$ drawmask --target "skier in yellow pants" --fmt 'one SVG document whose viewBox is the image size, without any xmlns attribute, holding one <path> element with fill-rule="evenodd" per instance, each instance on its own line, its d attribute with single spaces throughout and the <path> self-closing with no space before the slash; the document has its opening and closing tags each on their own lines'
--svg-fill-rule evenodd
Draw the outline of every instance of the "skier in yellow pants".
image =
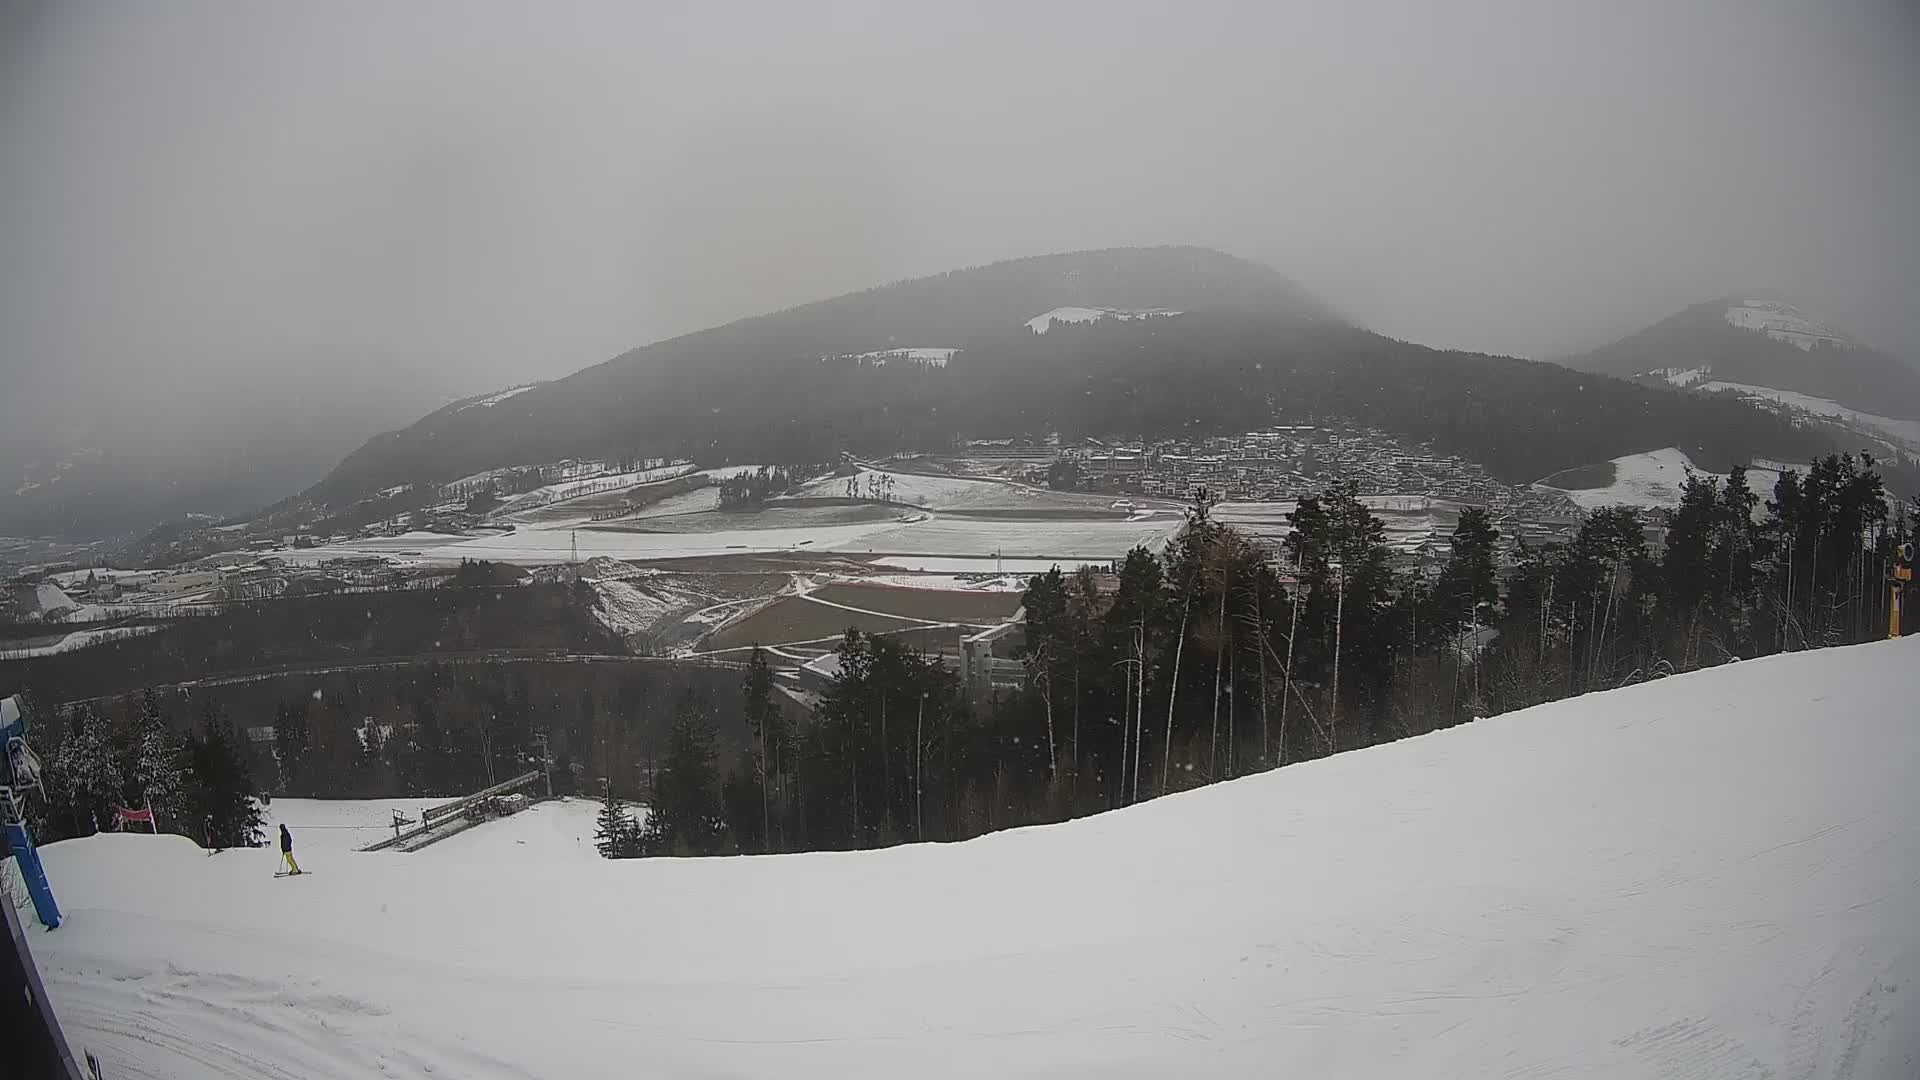
<svg viewBox="0 0 1920 1080">
<path fill-rule="evenodd" d="M 296 875 L 303 873 L 293 856 L 291 835 L 286 826 L 282 823 L 279 827 L 280 837 L 280 843 L 287 874 Z"/>
</svg>

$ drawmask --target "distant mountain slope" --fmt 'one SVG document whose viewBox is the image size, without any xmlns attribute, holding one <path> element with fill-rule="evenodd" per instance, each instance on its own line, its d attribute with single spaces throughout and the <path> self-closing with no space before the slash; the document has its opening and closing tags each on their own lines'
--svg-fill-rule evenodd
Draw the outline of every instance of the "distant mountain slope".
<svg viewBox="0 0 1920 1080">
<path fill-rule="evenodd" d="M 134 422 L 120 418 L 115 406 L 80 394 L 35 401 L 32 415 L 22 416 L 0 400 L 0 534 L 95 539 L 142 531 L 189 514 L 217 517 L 251 511 L 321 478 L 347 453 L 376 433 L 409 422 L 446 397 L 401 376 L 375 394 L 357 381 L 331 379 L 323 366 L 315 370 L 266 369 L 219 380 L 182 380 L 155 388 L 149 409 Z"/>
<path fill-rule="evenodd" d="M 645 346 L 482 411 L 456 402 L 403 431 L 379 437 L 345 461 L 315 492 L 323 498 L 357 493 L 415 479 L 444 479 L 501 465 L 617 449 L 698 449 L 704 430 L 724 437 L 741 410 L 778 388 L 786 394 L 772 420 L 783 429 L 822 420 L 852 439 L 825 393 L 849 370 L 888 367 L 887 376 L 905 380 L 919 365 L 865 354 L 896 350 L 977 350 L 1037 336 L 1027 322 L 1057 309 L 1080 308 L 1131 311 L 1256 311 L 1304 322 L 1339 322 L 1334 311 L 1269 267 L 1201 247 L 1099 250 L 1025 258 L 905 281 L 752 318 Z M 741 452 L 768 454 L 809 438 L 762 431 Z"/>
<path fill-rule="evenodd" d="M 1781 301 L 1734 296 L 1699 304 L 1614 343 L 1567 361 L 1572 367 L 1622 377 L 1671 378 L 1679 386 L 1718 382 L 1770 388 L 1813 396 L 1866 412 L 1902 419 L 1920 418 L 1920 372 L 1897 358 L 1860 342 Z"/>
<path fill-rule="evenodd" d="M 401 483 L 443 481 L 500 466 L 588 455 L 687 455 L 706 462 L 829 459 L 843 449 L 865 453 L 940 448 L 956 437 L 1020 432 L 1141 436 L 1244 430 L 1284 417 L 1351 416 L 1480 461 L 1502 478 L 1528 482 L 1559 469 L 1671 445 L 1718 469 L 1757 455 L 1799 459 L 1831 448 L 1825 436 L 1745 405 L 1599 379 L 1551 364 L 1423 348 L 1352 327 L 1272 269 L 1200 248 L 1101 250 L 1020 260 L 873 289 L 661 342 L 481 408 L 462 402 L 371 441 L 308 495 L 329 504 Z"/>
</svg>

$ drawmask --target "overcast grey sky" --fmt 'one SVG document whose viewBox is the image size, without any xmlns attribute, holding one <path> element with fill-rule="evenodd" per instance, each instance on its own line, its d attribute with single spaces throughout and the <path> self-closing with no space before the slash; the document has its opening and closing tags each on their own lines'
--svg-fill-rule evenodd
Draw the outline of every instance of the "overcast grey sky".
<svg viewBox="0 0 1920 1080">
<path fill-rule="evenodd" d="M 660 337 L 889 280 L 1007 257 L 1092 246 L 1193 242 L 1269 262 L 1372 328 L 1425 343 L 1539 356 L 1593 344 L 1700 300 L 1743 289 L 1781 289 L 1871 341 L 1920 354 L 1920 7 L 1906 0 L 1332 0 L 1309 3 L 779 3 L 29 4 L 0 5 L 0 354 L 16 405 L 85 383 L 94 402 L 209 385 L 387 381 L 408 394 L 463 394 L 565 373 Z"/>
</svg>

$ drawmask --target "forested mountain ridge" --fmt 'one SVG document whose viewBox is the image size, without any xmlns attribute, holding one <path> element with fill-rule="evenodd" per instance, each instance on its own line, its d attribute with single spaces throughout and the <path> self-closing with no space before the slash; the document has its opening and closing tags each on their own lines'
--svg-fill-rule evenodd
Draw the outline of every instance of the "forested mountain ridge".
<svg viewBox="0 0 1920 1080">
<path fill-rule="evenodd" d="M 938 450 L 958 437 L 1050 433 L 1133 437 L 1243 430 L 1289 418 L 1350 417 L 1482 462 L 1504 480 L 1529 481 L 1560 469 L 1663 446 L 1679 446 L 1704 465 L 1721 469 L 1759 455 L 1800 461 L 1832 448 L 1826 436 L 1735 402 L 1700 399 L 1524 360 L 1425 348 L 1354 328 L 1272 269 L 1204 249 L 1154 247 L 1044 256 L 909 281 L 742 321 L 649 346 L 489 405 L 456 404 L 366 444 L 307 496 L 331 503 L 400 483 L 443 481 L 502 465 L 600 455 L 684 455 L 706 463 L 830 460 L 841 451 L 880 455 L 901 449 Z M 871 355 L 898 349 L 942 350 L 939 363 Z M 1040 334 L 1028 321 L 1064 307 L 1078 310 Z"/>
<path fill-rule="evenodd" d="M 708 454 L 786 457 L 778 448 L 799 443 L 843 447 L 862 440 L 867 423 L 843 416 L 878 407 L 925 369 L 910 362 L 879 366 L 859 354 L 902 348 L 978 350 L 989 345 L 1038 337 L 1025 323 L 1051 310 L 1070 307 L 1197 312 L 1212 310 L 1259 311 L 1301 322 L 1338 322 L 1337 314 L 1273 269 L 1195 246 L 1100 250 L 1031 257 L 904 281 L 750 318 L 644 346 L 487 408 L 455 402 L 405 429 L 378 436 L 352 455 L 310 493 L 324 502 L 400 483 L 445 479 L 496 466 L 598 453 L 700 451 L 701 433 L 711 432 Z M 763 403 L 775 405 L 772 432 L 740 431 Z"/>
<path fill-rule="evenodd" d="M 1789 303 L 1775 299 L 1729 296 L 1699 304 L 1600 348 L 1564 361 L 1570 366 L 1609 375 L 1660 380 L 1671 374 L 1676 384 L 1697 386 L 1716 381 L 1777 389 L 1824 398 L 1861 411 L 1899 418 L 1920 418 L 1920 369 L 1816 320 Z"/>
</svg>

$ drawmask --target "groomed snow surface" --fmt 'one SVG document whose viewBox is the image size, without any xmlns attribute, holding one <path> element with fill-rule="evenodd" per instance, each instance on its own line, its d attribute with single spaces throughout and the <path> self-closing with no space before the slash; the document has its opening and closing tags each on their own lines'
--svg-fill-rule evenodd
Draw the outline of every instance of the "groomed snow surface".
<svg viewBox="0 0 1920 1080">
<path fill-rule="evenodd" d="M 412 854 L 348 852 L 304 805 L 281 802 L 310 876 L 275 881 L 273 849 L 204 854 L 179 838 L 115 835 L 49 845 L 45 862 L 70 922 L 29 939 L 70 1039 L 122 1078 L 939 1077 L 1901 1078 L 1920 1073 L 1920 730 L 1909 707 L 1920 639 L 1760 659 L 1544 706 L 1053 827 L 1021 829 L 962 844 L 761 858 L 603 862 L 589 848 L 592 803 L 549 803 Z"/>
</svg>

